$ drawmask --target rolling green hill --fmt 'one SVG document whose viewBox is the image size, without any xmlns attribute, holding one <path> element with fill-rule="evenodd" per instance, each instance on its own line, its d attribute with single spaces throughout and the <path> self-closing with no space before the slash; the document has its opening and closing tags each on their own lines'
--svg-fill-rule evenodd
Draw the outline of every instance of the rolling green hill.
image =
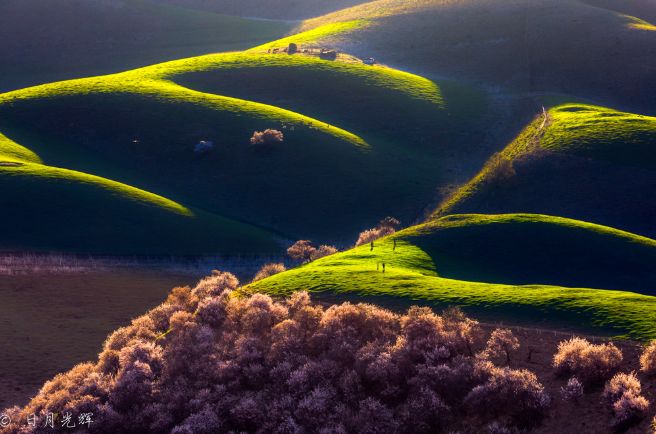
<svg viewBox="0 0 656 434">
<path fill-rule="evenodd" d="M 577 0 L 440 0 L 377 0 L 305 21 L 298 29 L 322 33 L 316 43 L 333 46 L 362 57 L 373 56 L 385 64 L 398 65 L 428 76 L 443 76 L 480 81 L 489 85 L 517 92 L 546 92 L 568 94 L 635 111 L 656 113 L 656 102 L 651 94 L 643 90 L 656 87 L 656 33 L 648 16 L 632 16 L 631 12 L 655 11 L 654 3 L 643 0 L 637 8 L 635 2 L 625 3 L 612 0 L 590 0 L 585 3 Z M 339 32 L 327 31 L 345 23 L 352 24 Z"/>
<path fill-rule="evenodd" d="M 289 23 L 245 19 L 186 9 L 147 0 L 2 0 L 0 7 L 0 92 L 36 84 L 91 75 L 111 73 L 172 59 L 215 52 L 242 49 L 277 38 L 287 33 L 293 27 Z"/>
<path fill-rule="evenodd" d="M 408 304 L 419 301 L 439 305 L 461 305 L 491 315 L 497 320 L 518 321 L 529 319 L 533 323 L 566 323 L 584 327 L 603 327 L 615 334 L 626 334 L 643 339 L 656 337 L 655 291 L 656 275 L 653 266 L 656 255 L 656 241 L 606 227 L 562 218 L 539 215 L 516 214 L 512 215 L 455 215 L 407 229 L 376 243 L 373 250 L 367 245 L 327 257 L 247 286 L 245 291 L 261 291 L 273 294 L 285 294 L 303 288 L 310 291 L 323 292 L 325 296 L 374 297 L 377 302 Z M 386 271 L 382 274 L 382 263 L 386 263 Z M 634 292 L 610 290 L 621 289 Z"/>
<path fill-rule="evenodd" d="M 547 118 L 540 116 L 533 122 L 504 150 L 490 160 L 478 174 L 438 208 L 436 215 L 456 213 L 493 213 L 526 212 L 558 215 L 591 221 L 651 236 L 656 236 L 656 192 L 653 187 L 656 182 L 656 118 L 621 112 L 601 107 L 579 104 L 565 104 L 549 110 Z"/>
<path fill-rule="evenodd" d="M 0 134 L 0 207 L 2 211 L 2 231 L 0 251 L 64 251 L 73 253 L 164 255 L 241 254 L 272 254 L 280 251 L 273 234 L 263 230 L 184 206 L 161 196 L 104 178 L 76 171 L 44 165 L 37 155 Z"/>
<path fill-rule="evenodd" d="M 498 123 L 504 113 L 495 111 L 484 94 L 450 81 L 440 85 L 419 76 L 383 67 L 371 67 L 347 59 L 331 62 L 312 57 L 249 53 L 226 53 L 174 61 L 112 75 L 47 84 L 0 95 L 0 129 L 17 142 L 38 153 L 48 164 L 91 173 L 161 194 L 192 207 L 273 230 L 294 239 L 300 237 L 335 241 L 336 233 L 350 239 L 362 229 L 390 213 L 408 222 L 422 216 L 423 208 L 433 200 L 436 187 L 456 180 L 455 167 L 465 166 L 470 177 L 498 142 L 490 140 L 483 125 Z M 253 132 L 275 127 L 285 133 L 284 143 L 268 146 L 253 146 L 248 142 Z M 201 139 L 215 142 L 215 150 L 205 155 L 197 155 L 192 149 Z"/>
</svg>

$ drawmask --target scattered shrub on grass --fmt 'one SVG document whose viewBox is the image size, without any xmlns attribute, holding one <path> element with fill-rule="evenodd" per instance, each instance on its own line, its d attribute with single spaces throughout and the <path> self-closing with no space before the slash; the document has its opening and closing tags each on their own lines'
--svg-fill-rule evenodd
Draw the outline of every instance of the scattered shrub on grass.
<svg viewBox="0 0 656 434">
<path fill-rule="evenodd" d="M 400 222 L 396 219 L 392 217 L 386 217 L 380 221 L 376 227 L 366 230 L 360 233 L 355 245 L 358 246 L 370 243 L 380 238 L 394 234 L 400 225 Z"/>
<path fill-rule="evenodd" d="M 48 382 L 25 407 L 8 409 L 13 424 L 5 430 L 12 434 L 38 433 L 47 413 L 93 413 L 93 422 L 87 431 L 93 433 L 131 432 L 135 433 L 286 432 L 394 432 L 403 433 L 446 432 L 467 420 L 476 432 L 484 432 L 485 426 L 496 421 L 509 429 L 530 426 L 539 420 L 549 401 L 533 373 L 497 368 L 491 363 L 470 355 L 461 338 L 475 333 L 470 320 L 452 315 L 446 319 L 425 308 L 412 307 L 406 314 L 397 314 L 371 305 L 346 303 L 325 308 L 311 304 L 308 293 L 296 293 L 287 300 L 276 302 L 266 295 L 232 296 L 237 280 L 232 274 L 216 272 L 193 288 L 177 288 L 164 303 L 108 337 L 98 362 L 82 364 Z M 40 423 L 35 427 L 26 426 L 26 418 L 34 413 Z"/>
<path fill-rule="evenodd" d="M 656 340 L 652 340 L 649 344 L 644 350 L 640 357 L 640 361 L 641 371 L 649 375 L 656 375 Z"/>
<path fill-rule="evenodd" d="M 485 356 L 494 359 L 503 358 L 506 364 L 509 364 L 511 360 L 511 354 L 515 352 L 519 349 L 520 345 L 519 341 L 509 329 L 496 329 L 491 333 L 484 351 Z"/>
<path fill-rule="evenodd" d="M 582 383 L 575 377 L 571 377 L 568 381 L 565 386 L 561 387 L 561 394 L 564 400 L 569 401 L 578 401 L 583 395 L 584 391 L 584 387 Z"/>
<path fill-rule="evenodd" d="M 553 359 L 553 365 L 558 375 L 575 376 L 586 385 L 598 384 L 610 378 L 618 369 L 623 359 L 621 351 L 612 343 L 594 345 L 585 339 L 578 337 L 574 337 L 570 339 L 559 343 L 557 351 Z"/>
<path fill-rule="evenodd" d="M 286 271 L 286 266 L 282 263 L 269 263 L 264 265 L 263 265 L 253 278 L 253 281 L 258 281 L 282 272 Z"/>
<path fill-rule="evenodd" d="M 273 129 L 267 129 L 263 131 L 255 131 L 250 139 L 250 143 L 254 145 L 263 145 L 284 142 L 284 135 L 281 131 Z"/>
</svg>

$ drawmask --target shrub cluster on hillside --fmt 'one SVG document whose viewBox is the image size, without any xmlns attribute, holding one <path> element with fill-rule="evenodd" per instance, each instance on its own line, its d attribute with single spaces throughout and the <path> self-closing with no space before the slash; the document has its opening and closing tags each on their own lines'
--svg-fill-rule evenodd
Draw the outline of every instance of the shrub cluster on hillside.
<svg viewBox="0 0 656 434">
<path fill-rule="evenodd" d="M 371 305 L 346 303 L 325 308 L 312 304 L 307 293 L 297 293 L 287 300 L 276 302 L 266 295 L 236 296 L 237 280 L 232 274 L 216 272 L 193 288 L 176 288 L 164 303 L 110 335 L 96 363 L 84 363 L 48 382 L 25 408 L 12 408 L 9 414 L 14 423 L 8 433 L 40 432 L 23 423 L 33 413 L 41 420 L 48 411 L 60 414 L 94 413 L 93 433 L 214 433 L 218 432 L 317 433 L 405 433 L 438 432 L 474 427 L 474 432 L 506 432 L 510 429 L 530 427 L 538 423 L 549 407 L 549 398 L 533 372 L 498 367 L 485 358 L 478 343 L 486 340 L 476 322 L 454 309 L 439 317 L 428 308 L 413 307 L 401 316 Z"/>
<path fill-rule="evenodd" d="M 254 275 L 253 281 L 258 281 L 282 272 L 286 271 L 286 266 L 282 263 L 269 263 L 262 266 L 258 272 Z"/>
<path fill-rule="evenodd" d="M 359 246 L 370 243 L 380 238 L 394 234 L 400 225 L 400 221 L 392 217 L 386 217 L 378 223 L 376 227 L 366 230 L 360 233 L 355 245 Z"/>
<path fill-rule="evenodd" d="M 317 249 L 310 240 L 299 240 L 287 249 L 287 254 L 292 260 L 304 263 L 313 261 L 338 252 L 336 247 L 328 245 L 321 245 Z"/>
</svg>

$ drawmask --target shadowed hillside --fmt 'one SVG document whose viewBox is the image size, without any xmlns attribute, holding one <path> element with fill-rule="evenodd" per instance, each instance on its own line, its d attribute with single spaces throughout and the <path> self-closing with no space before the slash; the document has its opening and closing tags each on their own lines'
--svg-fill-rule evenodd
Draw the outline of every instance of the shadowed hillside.
<svg viewBox="0 0 656 434">
<path fill-rule="evenodd" d="M 167 60 L 212 52 L 243 49 L 280 37 L 291 29 L 291 24 L 250 20 L 185 9 L 144 0 L 2 0 L 0 7 L 0 92 L 46 82 L 114 72 Z"/>
<path fill-rule="evenodd" d="M 3 232 L 0 251 L 69 251 L 74 253 L 167 255 L 230 254 L 274 254 L 279 248 L 273 235 L 257 228 L 198 210 L 193 210 L 166 198 L 116 181 L 76 171 L 45 165 L 37 155 L 0 134 L 0 208 L 4 210 L 2 217 Z"/>
<path fill-rule="evenodd" d="M 334 240 L 337 233 L 350 238 L 364 226 L 392 213 L 407 222 L 420 218 L 425 206 L 433 200 L 436 187 L 461 179 L 462 170 L 471 175 L 490 153 L 490 147 L 498 145 L 482 126 L 496 123 L 505 112 L 496 110 L 483 93 L 448 81 L 443 87 L 423 77 L 387 68 L 340 60 L 333 62 L 303 55 L 232 53 L 203 56 L 175 61 L 113 75 L 48 84 L 0 95 L 0 127 L 9 137 L 39 154 L 49 164 L 90 173 L 159 193 L 191 207 L 265 227 L 292 238 L 309 237 L 319 240 Z M 285 134 L 283 142 L 256 146 L 249 141 L 254 131 L 276 128 Z M 210 153 L 198 154 L 193 148 L 201 139 L 215 144 Z"/>
<path fill-rule="evenodd" d="M 344 22 L 360 22 L 359 27 L 323 40 L 360 56 L 373 56 L 383 62 L 426 74 L 436 74 L 482 81 L 488 84 L 524 92 L 558 92 L 604 102 L 636 111 L 656 111 L 653 93 L 644 90 L 656 87 L 656 33 L 646 18 L 599 7 L 573 0 L 422 0 L 411 2 L 403 0 L 378 0 L 304 22 L 300 30 L 309 30 Z M 653 10 L 656 6 L 645 1 L 643 8 Z"/>
<path fill-rule="evenodd" d="M 541 115 L 532 123 L 502 152 L 493 156 L 477 176 L 442 204 L 437 211 L 438 215 L 467 212 L 486 213 L 530 212 L 564 216 L 609 225 L 649 236 L 656 236 L 656 193 L 653 187 L 656 183 L 656 118 L 626 113 L 591 105 L 567 104 L 549 110 L 546 119 Z"/>
</svg>

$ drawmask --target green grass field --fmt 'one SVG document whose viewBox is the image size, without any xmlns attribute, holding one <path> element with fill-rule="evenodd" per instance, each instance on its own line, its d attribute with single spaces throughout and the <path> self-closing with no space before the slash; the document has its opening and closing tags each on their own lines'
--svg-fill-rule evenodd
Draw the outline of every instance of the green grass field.
<svg viewBox="0 0 656 434">
<path fill-rule="evenodd" d="M 656 159 L 654 152 L 656 141 L 656 118 L 612 110 L 607 108 L 582 104 L 564 104 L 549 110 L 547 120 L 540 116 L 530 124 L 497 156 L 489 161 L 474 178 L 441 204 L 435 215 L 444 215 L 454 213 L 490 213 L 531 212 L 565 216 L 609 225 L 653 237 L 656 233 L 653 222 L 656 211 L 654 205 L 656 198 L 653 186 L 656 181 Z"/>
<path fill-rule="evenodd" d="M 190 207 L 266 228 L 289 238 L 308 238 L 335 242 L 337 237 L 352 238 L 363 228 L 390 214 L 411 222 L 434 197 L 436 187 L 453 181 L 454 174 L 449 172 L 457 161 L 466 161 L 471 174 L 486 158 L 493 143 L 485 141 L 483 124 L 497 122 L 500 115 L 492 111 L 485 94 L 454 82 L 437 83 L 416 75 L 384 67 L 371 67 L 351 61 L 330 62 L 307 56 L 270 55 L 252 52 L 217 54 L 179 60 L 110 75 L 52 83 L 0 94 L 0 130 L 14 141 L 37 153 L 49 165 L 90 173 L 159 194 Z M 274 146 L 256 147 L 248 143 L 253 132 L 275 127 L 285 132 L 285 142 Z M 205 156 L 196 155 L 192 149 L 199 140 L 213 140 L 216 149 Z"/>
<path fill-rule="evenodd" d="M 452 216 L 405 230 L 376 243 L 373 250 L 367 245 L 330 256 L 246 286 L 244 291 L 261 291 L 276 295 L 283 295 L 301 289 L 327 294 L 406 306 L 413 303 L 426 303 L 438 306 L 459 305 L 497 320 L 520 321 L 550 326 L 568 324 L 613 334 L 643 339 L 656 337 L 656 316 L 654 290 L 655 275 L 652 266 L 656 252 L 656 241 L 597 225 L 554 217 L 518 214 L 493 216 L 475 215 Z M 633 287 L 643 293 L 601 289 L 587 289 L 597 284 L 605 287 Z M 579 288 L 567 286 L 572 283 L 581 284 Z M 386 272 L 382 273 L 382 264 L 386 263 Z"/>
</svg>

